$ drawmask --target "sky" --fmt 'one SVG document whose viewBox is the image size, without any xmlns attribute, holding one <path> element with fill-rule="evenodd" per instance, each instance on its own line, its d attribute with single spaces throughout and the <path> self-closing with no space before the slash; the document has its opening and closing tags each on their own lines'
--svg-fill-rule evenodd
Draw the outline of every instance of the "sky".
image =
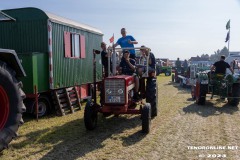
<svg viewBox="0 0 240 160">
<path fill-rule="evenodd" d="M 240 0 L 117 0 L 37 0 L 1 0 L 0 10 L 27 7 L 35 7 L 54 14 L 60 16 L 95 27 L 103 32 L 103 41 L 110 45 L 109 39 L 110 39 L 114 33 L 115 42 L 121 37 L 120 30 L 122 28 L 126 28 L 128 35 L 132 35 L 139 43 L 134 47 L 139 47 L 143 45 L 150 47 L 156 58 L 168 58 L 175 61 L 178 57 L 182 60 L 187 59 L 197 55 L 208 54 L 210 55 L 219 49 L 220 51 L 224 46 L 228 47 L 228 43 L 225 43 L 225 39 L 228 31 L 226 29 L 226 24 L 229 19 L 231 21 L 229 49 L 231 51 L 240 51 Z"/>
</svg>

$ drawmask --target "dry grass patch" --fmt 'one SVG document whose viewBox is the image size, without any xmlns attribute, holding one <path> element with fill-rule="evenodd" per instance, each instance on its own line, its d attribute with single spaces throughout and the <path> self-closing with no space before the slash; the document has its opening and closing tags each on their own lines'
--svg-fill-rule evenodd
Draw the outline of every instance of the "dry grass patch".
<svg viewBox="0 0 240 160">
<path fill-rule="evenodd" d="M 240 148 L 237 150 L 191 150 L 186 147 L 191 146 L 218 146 L 239 145 L 240 139 L 240 118 L 240 114 L 238 108 L 232 108 L 225 103 L 214 100 L 208 100 L 206 106 L 197 106 L 190 98 L 190 90 L 181 88 L 177 84 L 170 82 L 170 77 L 166 77 L 162 75 L 158 76 L 159 91 L 159 105 L 158 116 L 152 120 L 151 132 L 147 135 L 141 133 L 141 121 L 139 115 L 124 115 L 117 117 L 111 117 L 105 118 L 99 115 L 98 127 L 93 131 L 86 131 L 83 120 L 83 110 L 63 117 L 50 116 L 40 119 L 38 123 L 33 119 L 28 119 L 26 123 L 21 127 L 19 132 L 20 136 L 12 142 L 9 149 L 4 151 L 0 158 L 8 160 L 31 159 L 87 159 L 91 160 L 98 159 L 131 159 L 135 160 L 142 159 L 167 159 L 165 160 L 174 159 L 180 160 L 193 159 L 199 159 L 199 154 L 226 154 L 228 159 L 240 159 Z"/>
</svg>

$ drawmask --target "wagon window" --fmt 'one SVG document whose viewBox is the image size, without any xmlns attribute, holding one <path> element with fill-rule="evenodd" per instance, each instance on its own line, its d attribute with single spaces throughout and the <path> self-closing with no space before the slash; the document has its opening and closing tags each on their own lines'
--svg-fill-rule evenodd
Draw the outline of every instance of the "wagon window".
<svg viewBox="0 0 240 160">
<path fill-rule="evenodd" d="M 80 35 L 76 34 L 71 34 L 71 46 L 72 52 L 71 57 L 78 57 L 79 59 L 80 55 L 80 42 L 79 44 L 80 40 Z"/>
<path fill-rule="evenodd" d="M 64 41 L 65 53 L 65 57 L 72 58 L 85 58 L 85 37 L 79 34 L 67 32 L 64 32 Z"/>
</svg>

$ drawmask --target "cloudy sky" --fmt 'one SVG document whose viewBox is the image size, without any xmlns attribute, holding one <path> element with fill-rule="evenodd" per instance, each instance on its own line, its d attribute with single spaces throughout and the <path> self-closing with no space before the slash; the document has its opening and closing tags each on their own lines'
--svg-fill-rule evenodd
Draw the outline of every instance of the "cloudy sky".
<svg viewBox="0 0 240 160">
<path fill-rule="evenodd" d="M 115 37 L 115 41 L 121 37 L 120 29 L 124 27 L 127 29 L 127 34 L 131 35 L 139 42 L 138 46 L 143 44 L 151 48 L 156 57 L 163 58 L 176 59 L 178 56 L 181 59 L 188 59 L 192 56 L 204 54 L 213 54 L 216 50 L 221 49 L 225 46 L 229 46 L 225 41 L 226 35 L 227 35 L 226 24 L 229 19 L 231 20 L 230 51 L 240 51 L 240 0 L 122 0 L 120 1 L 112 0 L 31 0 L 4 0 L 6 1 L 1 1 L 0 10 L 27 7 L 35 7 L 54 14 L 96 27 L 101 30 L 104 34 L 103 40 L 109 45 L 109 39 L 114 33 Z"/>
</svg>

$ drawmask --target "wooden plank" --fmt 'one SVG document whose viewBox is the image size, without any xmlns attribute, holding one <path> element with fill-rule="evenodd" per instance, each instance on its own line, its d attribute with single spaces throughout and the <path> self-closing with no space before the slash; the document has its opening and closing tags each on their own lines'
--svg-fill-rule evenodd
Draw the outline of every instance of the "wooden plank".
<svg viewBox="0 0 240 160">
<path fill-rule="evenodd" d="M 69 87 L 68 90 L 66 87 L 65 89 L 67 100 L 67 102 L 69 106 L 69 110 L 70 109 L 73 114 L 74 112 L 74 110 L 71 104 L 71 102 L 68 92 Z M 72 88 L 72 87 L 71 86 L 71 88 Z"/>
<path fill-rule="evenodd" d="M 81 110 L 81 105 L 78 91 L 77 90 L 75 86 L 73 90 L 75 91 L 78 107 L 79 105 L 79 110 Z"/>
<path fill-rule="evenodd" d="M 57 110 L 57 114 L 61 114 L 59 115 L 64 116 L 65 114 L 62 110 L 62 106 L 59 100 L 58 95 L 56 90 L 54 91 L 52 92 L 54 92 L 54 96 L 56 101 L 57 102 L 55 107 Z"/>
</svg>

